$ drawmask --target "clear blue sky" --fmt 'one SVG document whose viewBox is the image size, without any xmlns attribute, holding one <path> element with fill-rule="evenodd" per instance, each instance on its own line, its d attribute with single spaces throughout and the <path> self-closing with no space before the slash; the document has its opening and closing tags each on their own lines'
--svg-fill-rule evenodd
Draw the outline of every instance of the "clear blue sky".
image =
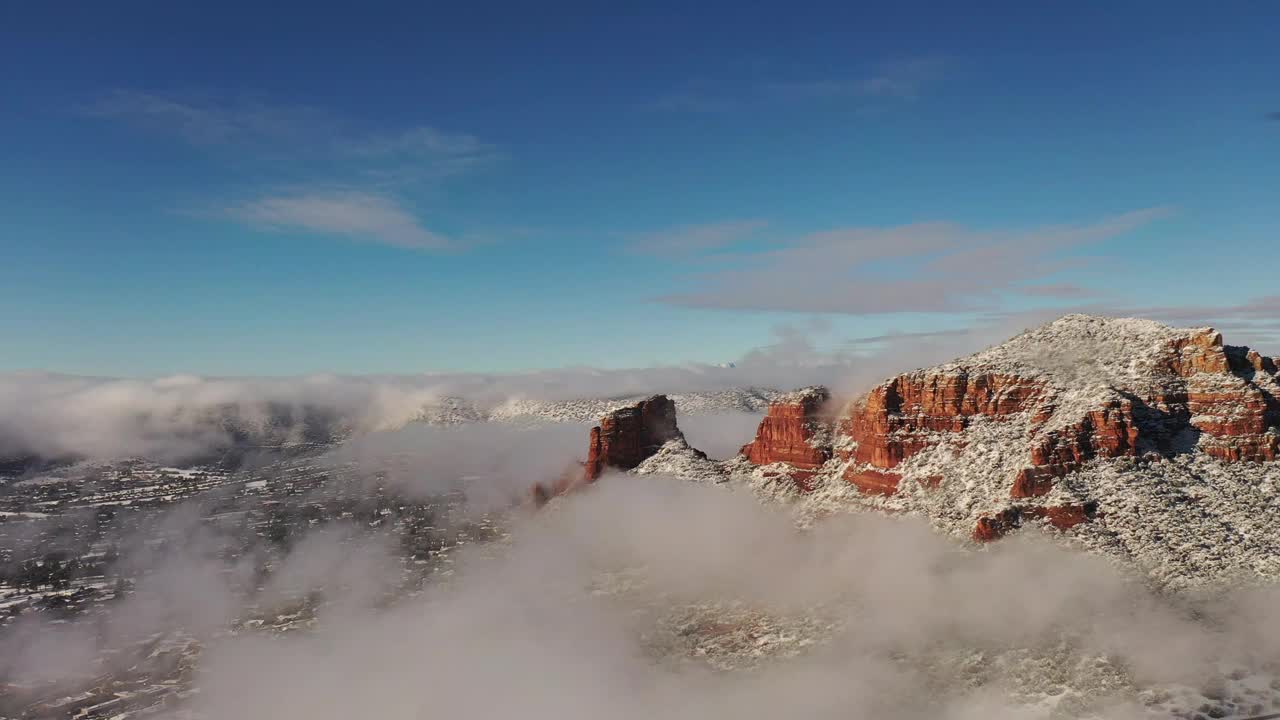
<svg viewBox="0 0 1280 720">
<path fill-rule="evenodd" d="M 1257 309 L 1275 289 L 1280 203 L 1280 3 L 653 3 L 621 12 L 604 3 L 349 4 L 344 10 L 307 3 L 7 3 L 0 14 L 0 366 L 110 375 L 508 370 L 581 364 L 611 367 L 732 359 L 770 340 L 779 325 L 814 328 L 833 346 L 857 335 L 937 329 L 979 315 L 1053 307 Z"/>
</svg>

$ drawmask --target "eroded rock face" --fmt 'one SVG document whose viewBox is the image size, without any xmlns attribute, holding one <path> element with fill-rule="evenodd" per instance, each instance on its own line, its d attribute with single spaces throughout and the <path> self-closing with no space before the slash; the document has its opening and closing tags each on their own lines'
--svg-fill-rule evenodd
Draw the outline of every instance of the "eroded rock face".
<svg viewBox="0 0 1280 720">
<path fill-rule="evenodd" d="M 664 395 L 654 395 L 633 405 L 615 410 L 602 417 L 599 424 L 590 430 L 587 460 L 582 465 L 571 468 L 549 483 L 537 483 L 530 488 L 530 500 L 539 507 L 555 496 L 564 494 L 580 484 L 594 482 L 609 468 L 628 470 L 635 468 L 652 456 L 668 441 L 684 438 L 676 423 L 676 410 L 674 402 Z"/>
<path fill-rule="evenodd" d="M 606 468 L 632 469 L 654 454 L 667 441 L 684 437 L 677 427 L 675 403 L 664 395 L 655 395 L 629 407 L 616 410 L 602 418 L 600 424 L 591 430 L 588 455 L 584 472 L 585 480 L 595 481 Z"/>
<path fill-rule="evenodd" d="M 894 468 L 918 453 L 943 441 L 953 442 L 978 418 L 996 422 L 1027 421 L 1029 444 L 1027 465 L 1010 480 L 1010 498 L 1040 497 L 1052 491 L 1058 480 L 1095 458 L 1139 457 L 1148 452 L 1167 454 L 1195 449 L 1225 461 L 1271 461 L 1280 457 L 1280 381 L 1275 360 L 1247 348 L 1224 346 L 1221 334 L 1212 329 L 1186 331 L 1140 326 L 1144 334 L 1131 342 L 1133 358 L 1115 352 L 1109 377 L 1070 377 L 1011 340 L 1011 349 L 997 348 L 946 366 L 904 374 L 881 384 L 849 409 L 838 430 L 848 441 L 838 455 L 851 463 L 844 477 L 867 492 L 892 495 Z M 1115 337 L 1136 322 L 1077 317 L 1066 318 L 1041 330 L 1063 328 L 1063 346 L 1106 341 L 1114 347 L 1128 339 Z M 1037 350 L 1048 353 L 1056 348 L 1047 342 Z"/>
<path fill-rule="evenodd" d="M 1039 383 L 1021 378 L 1001 375 L 933 372 L 926 371 L 901 375 L 874 388 L 862 402 L 856 405 L 846 424 L 850 437 L 858 443 L 852 455 L 854 460 L 883 469 L 890 469 L 935 442 L 937 433 L 962 433 L 974 416 L 1004 417 L 1023 411 L 1044 391 Z"/>
<path fill-rule="evenodd" d="M 829 424 L 821 415 L 830 399 L 830 393 L 825 387 L 810 387 L 787 395 L 771 403 L 757 430 L 754 440 L 741 448 L 740 453 L 756 466 L 783 463 L 789 466 L 787 473 L 802 490 L 809 490 L 808 480 L 832 457 Z"/>
<path fill-rule="evenodd" d="M 1136 456 L 1138 452 L 1139 429 L 1134 417 L 1133 401 L 1123 398 L 1118 398 L 1106 402 L 1099 408 L 1086 412 L 1080 420 L 1063 428 L 1045 432 L 1043 428 L 1052 414 L 1051 408 L 1041 407 L 1032 421 L 1033 432 L 1029 466 L 1020 471 L 1014 480 L 1010 495 L 1014 498 L 1036 497 L 1048 493 L 1056 481 L 1089 460 L 1098 457 Z"/>
<path fill-rule="evenodd" d="M 1043 521 L 1060 531 L 1066 531 L 1082 523 L 1091 521 L 1096 517 L 1098 508 L 1096 503 L 1084 503 L 1079 505 L 1010 507 L 994 515 L 981 517 L 976 524 L 973 534 L 973 539 L 978 542 L 990 542 L 1001 538 L 1020 527 L 1023 523 L 1031 521 Z"/>
<path fill-rule="evenodd" d="M 1025 411 L 1044 393 L 1044 385 L 1034 380 L 1005 374 L 932 371 L 919 371 L 898 376 L 878 386 L 852 405 L 840 425 L 841 431 L 851 442 L 840 453 L 841 458 L 854 463 L 845 474 L 845 479 L 867 492 L 890 496 L 897 491 L 899 476 L 890 471 L 906 459 L 938 442 L 943 435 L 963 432 L 975 416 L 1003 418 Z"/>
<path fill-rule="evenodd" d="M 831 395 L 823 388 L 807 388 L 775 401 L 740 455 L 753 465 L 775 465 L 753 475 L 771 490 L 792 488 L 772 483 L 777 476 L 788 479 L 804 493 L 827 483 L 848 483 L 885 510 L 956 508 L 957 531 L 980 541 L 994 540 L 1033 520 L 1064 531 L 1104 516 L 1107 487 L 1093 484 L 1102 472 L 1114 474 L 1117 466 L 1091 467 L 1092 460 L 1128 457 L 1143 472 L 1168 457 L 1198 453 L 1226 462 L 1268 462 L 1280 457 L 1280 380 L 1275 359 L 1245 348 L 1224 345 L 1221 335 L 1212 329 L 1178 330 L 1145 320 L 1068 316 L 976 354 L 934 368 L 906 373 L 884 382 L 834 415 L 827 415 Z M 659 395 L 606 416 L 592 432 L 587 464 L 534 496 L 542 501 L 577 484 L 594 481 L 608 467 L 634 469 L 679 435 L 672 402 Z M 728 477 L 737 472 L 739 458 L 711 469 Z M 1006 508 L 985 516 L 977 508 Z"/>
<path fill-rule="evenodd" d="M 852 466 L 844 473 L 843 478 L 857 487 L 865 494 L 872 495 L 891 496 L 897 493 L 901 476 L 894 473 L 881 472 L 873 469 L 858 469 Z"/>
</svg>

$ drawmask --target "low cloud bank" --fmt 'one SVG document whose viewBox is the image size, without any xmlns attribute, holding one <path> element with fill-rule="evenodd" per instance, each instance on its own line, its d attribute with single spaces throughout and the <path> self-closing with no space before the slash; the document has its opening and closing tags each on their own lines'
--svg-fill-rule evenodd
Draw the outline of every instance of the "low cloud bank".
<svg viewBox="0 0 1280 720">
<path fill-rule="evenodd" d="M 176 462 L 240 443 L 268 445 L 293 444 L 397 428 L 419 417 L 425 409 L 457 396 L 484 410 L 512 400 L 555 401 L 583 398 L 623 397 L 660 392 L 712 391 L 738 387 L 781 387 L 837 378 L 848 372 L 849 360 L 832 356 L 815 363 L 784 365 L 774 357 L 749 360 L 738 367 L 688 366 L 622 370 L 570 369 L 511 375 L 317 376 L 290 378 L 213 378 L 178 376 L 153 379 L 94 378 L 37 373 L 0 373 L 0 459 L 25 456 L 111 458 L 141 456 Z"/>
<path fill-rule="evenodd" d="M 1222 667 L 1260 668 L 1280 660 L 1280 597 L 1266 587 L 1206 601 L 1158 596 L 1102 559 L 1072 552 L 1026 534 L 977 552 L 964 551 L 917 519 L 864 514 L 830 518 L 807 531 L 797 530 L 785 508 L 760 504 L 750 494 L 659 477 L 610 474 L 587 491 L 568 496 L 539 512 L 519 508 L 509 516 L 510 541 L 455 550 L 448 574 L 437 574 L 420 596 L 405 595 L 393 537 L 358 524 L 333 523 L 299 538 L 260 587 L 253 575 L 255 552 L 230 565 L 222 558 L 233 537 L 204 525 L 198 504 L 184 506 L 139 529 L 121 561 L 143 571 L 136 591 L 102 619 L 66 626 L 26 617 L 0 639 L 5 674 L 44 679 L 94 671 L 101 649 L 181 627 L 207 643 L 195 676 L 194 708 L 209 718 L 264 717 L 317 720 L 370 716 L 390 720 L 435 716 L 595 718 L 716 718 L 873 715 L 897 718 L 1047 717 L 1056 701 L 1063 716 L 1137 717 L 1139 688 L 1179 684 L 1198 691 L 1219 682 Z M 527 431 L 490 425 L 448 429 L 416 427 L 355 440 L 328 456 L 335 465 L 352 465 L 423 496 L 461 488 L 479 509 L 507 508 L 512 493 L 556 470 L 581 448 L 582 428 L 571 424 Z M 250 606 L 272 607 L 319 590 L 326 597 L 313 629 L 283 637 L 249 630 L 230 637 L 219 632 Z M 758 667 L 739 673 L 718 673 L 698 650 L 730 635 L 744 638 L 735 662 Z M 703 418 L 689 427 L 693 437 L 728 446 L 743 418 Z M 1021 702 L 1042 696 L 1058 700 L 1036 706 Z"/>
<path fill-rule="evenodd" d="M 796 531 L 786 514 L 743 495 L 652 477 L 609 476 L 591 491 L 519 522 L 505 552 L 463 555 L 456 579 L 385 613 L 349 603 L 323 617 L 316 633 L 281 641 L 255 637 L 230 638 L 209 650 L 197 707 L 216 719 L 257 715 L 315 720 L 372 714 L 387 719 L 445 715 L 489 717 L 741 718 L 801 712 L 808 717 L 847 717 L 851 713 L 897 717 L 1046 716 L 1049 711 L 1012 702 L 1022 692 L 1085 690 L 1073 699 L 1110 718 L 1136 715 L 1133 687 L 1174 683 L 1200 687 L 1215 677 L 1217 662 L 1253 664 L 1280 658 L 1276 637 L 1256 633 L 1217 604 L 1199 608 L 1201 614 L 1156 596 L 1103 561 L 1026 539 L 1004 543 L 985 553 L 963 553 L 916 521 L 863 515 L 836 519 L 807 534 Z M 675 633 L 731 632 L 736 610 L 747 607 L 784 619 L 805 614 L 827 618 L 838 629 L 795 658 L 766 661 L 751 673 L 712 673 L 694 653 L 673 662 L 653 640 L 665 618 L 708 604 L 721 608 Z M 1275 595 L 1247 599 L 1251 622 L 1277 623 Z"/>
</svg>

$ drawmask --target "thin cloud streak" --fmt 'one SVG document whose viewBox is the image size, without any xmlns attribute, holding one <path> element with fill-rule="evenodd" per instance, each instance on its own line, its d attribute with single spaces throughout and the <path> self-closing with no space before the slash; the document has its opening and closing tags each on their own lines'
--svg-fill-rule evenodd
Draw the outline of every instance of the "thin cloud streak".
<svg viewBox="0 0 1280 720">
<path fill-rule="evenodd" d="M 426 124 L 379 132 L 355 131 L 342 118 L 317 108 L 220 97 L 181 98 L 132 90 L 117 90 L 80 109 L 87 116 L 132 125 L 160 136 L 176 138 L 216 158 L 232 160 L 236 166 L 247 165 L 255 170 L 244 195 L 256 196 L 255 200 L 228 205 L 227 200 L 213 200 L 214 211 L 200 210 L 194 214 L 235 220 L 259 227 L 335 235 L 402 248 L 440 250 L 457 244 L 424 226 L 413 210 L 411 200 L 449 178 L 472 172 L 502 157 L 496 147 L 471 134 L 449 132 Z"/>
<path fill-rule="evenodd" d="M 923 92 L 942 78 L 945 70 L 945 62 L 936 58 L 917 58 L 883 63 L 871 73 L 863 77 L 772 83 L 764 87 L 767 93 L 781 99 L 793 99 L 886 98 L 902 100 L 915 100 L 921 97 Z"/>
<path fill-rule="evenodd" d="M 319 133 L 336 132 L 337 121 L 325 111 L 309 106 L 269 104 L 256 101 L 219 102 L 207 100 L 182 99 L 134 90 L 116 90 L 81 108 L 86 116 L 123 122 L 154 131 L 173 134 L 194 145 L 207 146 L 240 143 L 285 141 L 296 142 Z"/>
<path fill-rule="evenodd" d="M 883 62 L 860 73 L 834 77 L 753 81 L 738 89 L 713 87 L 701 82 L 672 91 L 645 104 L 649 110 L 670 112 L 711 113 L 734 111 L 749 107 L 819 102 L 847 101 L 864 104 L 911 101 L 917 100 L 945 77 L 948 62 L 938 57 L 919 57 Z"/>
<path fill-rule="evenodd" d="M 786 245 L 764 252 L 729 254 L 709 259 L 718 267 L 697 278 L 697 289 L 657 298 L 670 305 L 712 309 L 830 313 L 864 315 L 904 312 L 944 313 L 998 311 L 1002 294 L 1026 290 L 1025 286 L 1083 261 L 1062 257 L 1065 250 L 1117 237 L 1168 215 L 1169 208 L 1156 207 L 1127 213 L 1087 225 L 1053 226 L 1024 231 L 974 230 L 948 223 L 925 223 L 885 228 L 845 228 L 808 235 Z"/>
<path fill-rule="evenodd" d="M 373 242 L 401 248 L 438 250 L 451 247 L 449 240 L 423 227 L 417 218 L 390 198 L 359 192 L 337 192 L 265 197 L 227 210 L 227 216 L 252 224 L 279 230 L 296 230 L 345 236 L 360 241 Z"/>
</svg>

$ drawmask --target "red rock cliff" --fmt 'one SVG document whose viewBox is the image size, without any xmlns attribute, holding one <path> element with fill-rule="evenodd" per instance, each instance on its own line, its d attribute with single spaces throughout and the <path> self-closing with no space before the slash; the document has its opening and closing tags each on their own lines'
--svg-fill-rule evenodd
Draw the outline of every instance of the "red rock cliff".
<svg viewBox="0 0 1280 720">
<path fill-rule="evenodd" d="M 926 449 L 944 443 L 960 449 L 969 439 L 964 432 L 976 421 L 1015 422 L 1026 428 L 1026 465 L 1009 479 L 1008 496 L 1019 501 L 1052 493 L 1059 480 L 1095 458 L 1139 457 L 1149 453 L 1202 452 L 1227 462 L 1280 460 L 1280 377 L 1277 360 L 1247 348 L 1224 345 L 1222 335 L 1213 329 L 1177 330 L 1146 321 L 1069 316 L 981 353 L 937 368 L 907 373 L 886 381 L 847 408 L 835 429 L 836 457 L 848 462 L 843 478 L 871 496 L 898 494 L 902 463 Z M 1062 530 L 1093 519 L 1097 506 L 1083 499 L 1077 504 L 1038 506 L 1023 503 L 979 520 L 973 534 L 979 540 L 997 539 L 1029 519 L 1043 520 Z M 926 492 L 947 478 L 930 477 L 922 484 Z"/>
<path fill-rule="evenodd" d="M 841 458 L 854 462 L 844 477 L 865 492 L 890 496 L 897 491 L 898 475 L 889 471 L 906 459 L 937 442 L 943 434 L 963 432 L 974 416 L 1007 417 L 1028 409 L 1041 395 L 1044 388 L 1040 382 L 1011 375 L 957 371 L 921 371 L 901 375 L 881 384 L 851 406 L 841 426 L 841 431 L 857 444 L 849 451 L 842 451 Z"/>
<path fill-rule="evenodd" d="M 584 483 L 595 482 L 607 468 L 633 469 L 657 452 L 666 442 L 684 437 L 676 424 L 676 409 L 673 401 L 664 395 L 654 395 L 631 406 L 615 410 L 601 418 L 600 424 L 590 430 L 587 461 L 581 465 L 566 471 L 550 483 L 537 483 L 530 488 L 529 495 L 533 503 L 540 506 L 555 496 L 563 494 Z"/>
<path fill-rule="evenodd" d="M 601 424 L 591 429 L 588 455 L 584 475 L 586 480 L 594 482 L 606 468 L 633 469 L 651 456 L 667 441 L 683 437 L 677 426 L 675 403 L 664 395 L 655 395 L 632 406 L 613 411 L 601 419 Z"/>
<path fill-rule="evenodd" d="M 811 387 L 787 395 L 770 404 L 766 415 L 758 427 L 754 440 L 741 448 L 740 453 L 755 465 L 782 463 L 790 466 L 788 473 L 802 490 L 811 489 L 807 482 L 823 464 L 831 458 L 830 434 L 824 426 L 823 412 L 830 399 L 830 392 L 825 387 Z"/>
</svg>

